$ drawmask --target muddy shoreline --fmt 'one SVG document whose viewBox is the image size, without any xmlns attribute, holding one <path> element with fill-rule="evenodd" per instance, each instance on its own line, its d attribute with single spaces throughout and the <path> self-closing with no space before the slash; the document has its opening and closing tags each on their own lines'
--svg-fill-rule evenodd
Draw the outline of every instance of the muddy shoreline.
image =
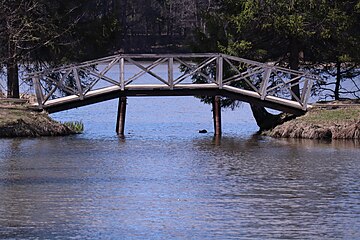
<svg viewBox="0 0 360 240">
<path fill-rule="evenodd" d="M 28 137 L 51 136 L 62 136 L 69 135 L 77 133 L 71 129 L 63 124 L 56 121 L 50 118 L 46 112 L 40 112 L 29 109 L 26 105 L 20 104 L 0 104 L 0 138 Z"/>
<path fill-rule="evenodd" d="M 335 139 L 360 139 L 360 104 L 346 104 L 343 103 L 339 104 L 322 104 L 316 105 L 303 116 L 297 118 L 289 121 L 277 126 L 271 130 L 265 131 L 261 134 L 277 138 L 293 138 L 316 139 L 324 139 L 328 140 Z"/>
</svg>

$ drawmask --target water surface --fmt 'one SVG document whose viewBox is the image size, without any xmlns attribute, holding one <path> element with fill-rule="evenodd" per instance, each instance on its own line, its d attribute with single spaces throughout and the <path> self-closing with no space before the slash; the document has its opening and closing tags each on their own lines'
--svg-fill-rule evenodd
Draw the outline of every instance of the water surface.
<svg viewBox="0 0 360 240">
<path fill-rule="evenodd" d="M 125 140 L 115 136 L 116 100 L 52 115 L 59 120 L 83 120 L 86 129 L 84 134 L 66 137 L 26 139 L 0 139 L 0 239 L 360 239 L 360 157 L 359 143 L 348 141 L 321 142 L 310 140 L 296 140 L 272 139 L 255 135 L 257 128 L 247 105 L 233 112 L 223 111 L 223 136 L 220 140 L 213 137 L 211 108 L 191 97 L 131 98 L 128 102 Z M 208 129 L 208 134 L 198 134 L 199 129 Z"/>
</svg>

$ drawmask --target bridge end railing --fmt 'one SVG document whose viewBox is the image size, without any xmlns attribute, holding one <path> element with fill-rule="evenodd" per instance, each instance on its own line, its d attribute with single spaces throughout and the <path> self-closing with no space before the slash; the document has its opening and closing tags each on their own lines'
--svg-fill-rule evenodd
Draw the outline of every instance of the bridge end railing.
<svg viewBox="0 0 360 240">
<path fill-rule="evenodd" d="M 223 82 L 224 85 L 233 86 L 246 90 L 256 92 L 261 100 L 266 100 L 269 96 L 281 98 L 285 100 L 289 100 L 298 103 L 302 110 L 306 110 L 309 98 L 311 94 L 312 87 L 314 82 L 318 81 L 318 77 L 307 72 L 298 71 L 276 66 L 270 63 L 261 63 L 245 59 L 227 55 L 223 55 L 224 60 L 224 64 L 223 68 L 230 72 L 234 72 L 230 76 L 226 77 Z"/>
</svg>

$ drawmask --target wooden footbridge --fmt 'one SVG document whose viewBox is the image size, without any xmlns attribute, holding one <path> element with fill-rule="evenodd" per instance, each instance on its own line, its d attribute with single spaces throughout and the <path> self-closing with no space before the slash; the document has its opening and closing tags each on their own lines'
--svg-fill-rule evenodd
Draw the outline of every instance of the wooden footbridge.
<svg viewBox="0 0 360 240">
<path fill-rule="evenodd" d="M 124 129 L 126 106 L 126 98 L 134 96 L 213 96 L 213 107 L 215 130 L 215 134 L 221 134 L 220 107 L 220 96 L 260 105 L 274 109 L 297 114 L 302 114 L 307 110 L 312 84 L 318 77 L 305 72 L 296 71 L 280 67 L 267 63 L 262 63 L 223 54 L 216 54 L 210 53 L 208 54 L 120 54 L 77 64 L 30 73 L 27 78 L 35 90 L 37 102 L 33 107 L 46 110 L 51 113 L 74 108 L 116 98 L 119 98 L 119 109 L 117 123 L 117 134 L 124 135 Z M 294 88 L 299 88 L 300 96 L 294 93 Z"/>
</svg>

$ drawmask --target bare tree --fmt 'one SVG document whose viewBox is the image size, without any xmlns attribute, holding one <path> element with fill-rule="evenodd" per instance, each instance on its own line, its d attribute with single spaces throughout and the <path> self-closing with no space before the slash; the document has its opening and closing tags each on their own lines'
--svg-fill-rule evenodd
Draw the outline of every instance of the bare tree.
<svg viewBox="0 0 360 240">
<path fill-rule="evenodd" d="M 356 99 L 360 99 L 360 68 L 359 64 L 352 62 L 341 63 L 340 61 L 334 63 L 321 64 L 323 65 L 317 69 L 316 73 L 322 76 L 323 81 L 316 82 L 314 89 L 314 95 L 318 96 L 320 100 L 331 100 Z"/>
<path fill-rule="evenodd" d="M 55 1 L 33 0 L 0 0 L 0 47 L 0 62 L 1 66 L 5 66 L 7 74 L 7 97 L 12 98 L 19 98 L 19 65 L 27 63 L 35 64 L 36 61 L 41 60 L 41 55 L 35 53 L 45 48 L 54 48 L 55 43 L 63 40 L 62 37 L 70 32 L 71 27 L 78 21 L 74 20 L 68 25 L 60 20 L 70 14 L 74 9 L 70 9 L 64 15 L 60 16 L 56 11 L 59 6 L 59 2 Z"/>
</svg>

